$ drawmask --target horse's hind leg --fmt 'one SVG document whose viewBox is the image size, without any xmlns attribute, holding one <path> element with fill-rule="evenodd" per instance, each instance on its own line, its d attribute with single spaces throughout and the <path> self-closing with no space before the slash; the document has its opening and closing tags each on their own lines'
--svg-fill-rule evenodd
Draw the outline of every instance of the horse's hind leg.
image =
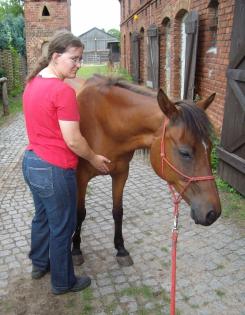
<svg viewBox="0 0 245 315">
<path fill-rule="evenodd" d="M 73 236 L 73 240 L 72 253 L 73 261 L 74 265 L 80 265 L 84 263 L 84 260 L 82 252 L 80 248 L 81 241 L 81 237 L 80 236 L 82 223 L 85 219 L 86 215 L 86 208 L 84 207 L 82 207 L 77 210 L 77 223 L 75 232 Z"/>
<path fill-rule="evenodd" d="M 73 236 L 73 245 L 72 249 L 73 261 L 74 265 L 79 265 L 83 264 L 84 260 L 82 252 L 80 248 L 81 240 L 80 233 L 81 235 L 81 228 L 82 224 L 85 219 L 86 215 L 85 200 L 86 191 L 88 182 L 89 180 L 85 174 L 79 175 L 81 174 L 78 169 L 78 174 L 77 178 L 78 184 L 78 193 L 77 214 L 77 223 L 75 232 Z"/>
<path fill-rule="evenodd" d="M 127 171 L 123 173 L 117 174 L 112 176 L 112 182 L 113 204 L 113 210 L 112 210 L 115 227 L 114 243 L 115 247 L 118 251 L 116 256 L 117 258 L 118 263 L 123 266 L 129 266 L 133 264 L 133 261 L 130 256 L 129 252 L 125 249 L 124 244 L 124 242 L 122 232 L 123 210 L 122 200 L 123 192 L 124 187 L 128 176 L 128 168 Z"/>
</svg>

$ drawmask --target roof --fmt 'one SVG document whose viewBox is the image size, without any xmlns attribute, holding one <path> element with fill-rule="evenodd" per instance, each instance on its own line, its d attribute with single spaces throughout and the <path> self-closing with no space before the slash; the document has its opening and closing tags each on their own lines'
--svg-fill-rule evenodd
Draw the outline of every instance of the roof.
<svg viewBox="0 0 245 315">
<path fill-rule="evenodd" d="M 106 35 L 107 39 L 109 39 L 114 42 L 119 42 L 119 40 L 115 37 L 111 35 L 103 30 L 100 29 L 96 27 L 94 27 L 89 30 L 85 32 L 78 36 L 81 39 L 90 33 L 95 32 L 99 33 L 105 37 Z"/>
</svg>

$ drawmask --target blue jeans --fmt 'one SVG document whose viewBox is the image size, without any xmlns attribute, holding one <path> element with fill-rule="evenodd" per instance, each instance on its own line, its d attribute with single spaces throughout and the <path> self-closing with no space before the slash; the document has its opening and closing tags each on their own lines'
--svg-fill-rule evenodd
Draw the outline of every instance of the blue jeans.
<svg viewBox="0 0 245 315">
<path fill-rule="evenodd" d="M 22 167 L 24 177 L 32 193 L 35 207 L 35 214 L 32 221 L 31 242 L 31 248 L 29 256 L 34 266 L 41 270 L 47 270 L 50 266 L 51 276 L 51 283 L 54 288 L 61 291 L 69 289 L 75 284 L 76 280 L 74 273 L 71 251 L 72 236 L 75 230 L 76 224 L 76 211 L 77 195 L 76 172 L 72 169 L 64 169 L 55 166 L 41 159 L 32 151 L 26 151 L 24 155 Z"/>
</svg>

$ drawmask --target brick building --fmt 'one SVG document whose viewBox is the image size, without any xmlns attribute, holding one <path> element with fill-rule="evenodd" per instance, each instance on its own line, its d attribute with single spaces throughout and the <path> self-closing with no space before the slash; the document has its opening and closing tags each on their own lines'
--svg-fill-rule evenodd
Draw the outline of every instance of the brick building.
<svg viewBox="0 0 245 315">
<path fill-rule="evenodd" d="M 46 49 L 50 38 L 56 30 L 63 29 L 71 30 L 70 15 L 70 0 L 48 0 L 44 1 L 38 0 L 25 0 L 24 9 L 25 21 L 26 43 L 27 59 L 28 73 L 41 55 Z"/>
<path fill-rule="evenodd" d="M 128 70 L 138 82 L 154 88 L 163 87 L 172 98 L 183 98 L 186 67 L 185 62 L 187 58 L 186 53 L 187 39 L 185 23 L 191 11 L 196 11 L 198 16 L 196 33 L 197 43 L 193 42 L 193 46 L 197 45 L 196 54 L 191 47 L 190 62 L 196 61 L 192 71 L 193 81 L 193 98 L 199 97 L 204 98 L 216 91 L 216 97 L 208 113 L 218 132 L 220 134 L 223 120 L 225 97 L 227 84 L 226 73 L 229 62 L 229 57 L 235 0 L 119 0 L 121 7 L 121 66 Z"/>
</svg>

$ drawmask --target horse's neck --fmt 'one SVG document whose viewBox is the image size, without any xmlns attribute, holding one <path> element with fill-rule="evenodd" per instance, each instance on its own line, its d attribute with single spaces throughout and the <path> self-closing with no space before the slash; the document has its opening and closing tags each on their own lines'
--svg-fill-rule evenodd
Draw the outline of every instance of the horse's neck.
<svg viewBox="0 0 245 315">
<path fill-rule="evenodd" d="M 134 146 L 135 144 L 135 149 L 145 148 L 149 148 L 154 140 L 159 134 L 162 124 L 164 116 L 158 105 L 157 101 L 154 99 L 148 98 L 144 100 L 136 110 L 134 114 L 137 119 L 134 120 L 139 122 L 136 136 L 132 140 Z"/>
</svg>

